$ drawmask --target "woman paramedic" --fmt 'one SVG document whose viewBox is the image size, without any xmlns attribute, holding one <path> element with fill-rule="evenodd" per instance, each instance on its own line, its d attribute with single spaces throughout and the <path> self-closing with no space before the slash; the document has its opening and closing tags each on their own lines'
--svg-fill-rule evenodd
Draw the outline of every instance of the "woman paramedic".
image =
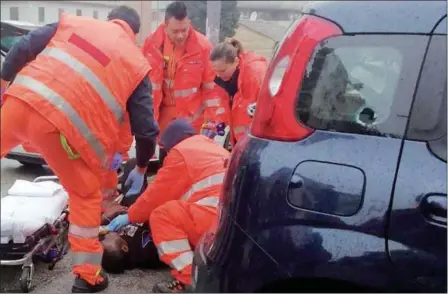
<svg viewBox="0 0 448 294">
<path fill-rule="evenodd" d="M 219 86 L 214 88 L 220 100 L 219 107 L 216 109 L 219 119 L 218 123 L 222 122 L 228 124 L 230 128 L 230 136 L 232 146 L 248 132 L 252 118 L 248 113 L 250 109 L 254 107 L 257 100 L 260 87 L 267 70 L 268 64 L 265 58 L 248 51 L 244 51 L 241 42 L 233 38 L 231 38 L 217 45 L 212 51 L 210 55 L 210 59 L 212 67 L 216 74 L 215 83 Z"/>
</svg>

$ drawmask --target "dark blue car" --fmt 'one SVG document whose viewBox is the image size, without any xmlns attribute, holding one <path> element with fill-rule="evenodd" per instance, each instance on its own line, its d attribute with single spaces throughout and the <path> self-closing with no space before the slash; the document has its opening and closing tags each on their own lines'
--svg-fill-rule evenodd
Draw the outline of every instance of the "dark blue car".
<svg viewBox="0 0 448 294">
<path fill-rule="evenodd" d="M 275 52 L 260 93 L 251 133 L 234 147 L 224 185 L 217 229 L 204 235 L 195 252 L 193 274 L 193 284 L 196 292 L 402 292 L 447 292 L 447 74 L 446 1 L 314 1 L 303 9 L 302 14 L 289 29 Z"/>
</svg>

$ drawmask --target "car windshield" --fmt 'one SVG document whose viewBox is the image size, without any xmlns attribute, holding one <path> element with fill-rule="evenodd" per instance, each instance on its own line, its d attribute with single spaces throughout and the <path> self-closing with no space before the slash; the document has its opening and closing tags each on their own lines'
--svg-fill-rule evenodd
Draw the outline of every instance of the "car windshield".
<svg viewBox="0 0 448 294">
<path fill-rule="evenodd" d="M 18 35 L 16 36 L 2 36 L 1 39 L 1 46 L 4 51 L 9 51 L 16 42 L 20 39 L 22 35 Z"/>
</svg>

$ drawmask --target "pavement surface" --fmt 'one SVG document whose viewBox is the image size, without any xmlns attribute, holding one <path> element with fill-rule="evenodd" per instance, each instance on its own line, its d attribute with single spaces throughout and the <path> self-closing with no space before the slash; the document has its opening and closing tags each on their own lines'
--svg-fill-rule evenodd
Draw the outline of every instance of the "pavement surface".
<svg viewBox="0 0 448 294">
<path fill-rule="evenodd" d="M 43 263 L 39 263 L 35 264 L 32 293 L 70 293 L 73 280 L 73 276 L 71 273 L 71 265 L 70 256 L 66 255 L 62 260 L 58 262 L 52 271 L 48 270 L 47 265 Z M 145 293 L 152 292 L 153 285 L 168 278 L 169 278 L 169 270 L 132 270 L 119 275 L 109 275 L 109 287 L 103 293 Z M 1 197 L 5 196 L 8 190 L 13 184 L 16 179 L 32 180 L 38 176 L 51 175 L 51 171 L 43 167 L 27 167 L 23 166 L 17 162 L 7 159 L 2 159 L 0 164 L 1 166 Z M 21 267 L 8 267 L 0 266 L 0 293 L 16 293 L 20 292 L 19 279 L 21 272 Z"/>
</svg>

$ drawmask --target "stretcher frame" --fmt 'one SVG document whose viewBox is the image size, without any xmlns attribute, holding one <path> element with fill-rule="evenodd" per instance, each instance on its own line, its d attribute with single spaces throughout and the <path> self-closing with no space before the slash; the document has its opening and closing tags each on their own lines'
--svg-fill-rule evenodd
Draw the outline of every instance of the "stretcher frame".
<svg viewBox="0 0 448 294">
<path fill-rule="evenodd" d="M 20 279 L 20 288 L 24 293 L 28 293 L 32 287 L 32 281 L 34 274 L 34 264 L 37 260 L 38 255 L 41 257 L 48 258 L 49 251 L 56 247 L 56 256 L 52 256 L 51 260 L 45 260 L 49 264 L 47 269 L 52 270 L 58 261 L 62 259 L 64 255 L 68 252 L 69 247 L 68 238 L 68 230 L 69 226 L 68 217 L 69 212 L 67 206 L 58 218 L 51 224 L 46 224 L 34 233 L 47 230 L 48 234 L 44 236 L 37 236 L 35 241 L 35 236 L 34 235 L 26 237 L 34 239 L 30 241 L 35 243 L 31 250 L 23 255 L 23 257 L 16 259 L 0 260 L 0 266 L 22 266 L 22 271 Z M 42 176 L 34 179 L 34 183 L 45 181 L 57 181 L 59 180 L 57 176 Z M 7 247 L 8 245 L 21 246 L 25 247 L 28 246 L 27 241 L 24 242 L 26 243 L 2 244 L 2 247 Z"/>
</svg>

